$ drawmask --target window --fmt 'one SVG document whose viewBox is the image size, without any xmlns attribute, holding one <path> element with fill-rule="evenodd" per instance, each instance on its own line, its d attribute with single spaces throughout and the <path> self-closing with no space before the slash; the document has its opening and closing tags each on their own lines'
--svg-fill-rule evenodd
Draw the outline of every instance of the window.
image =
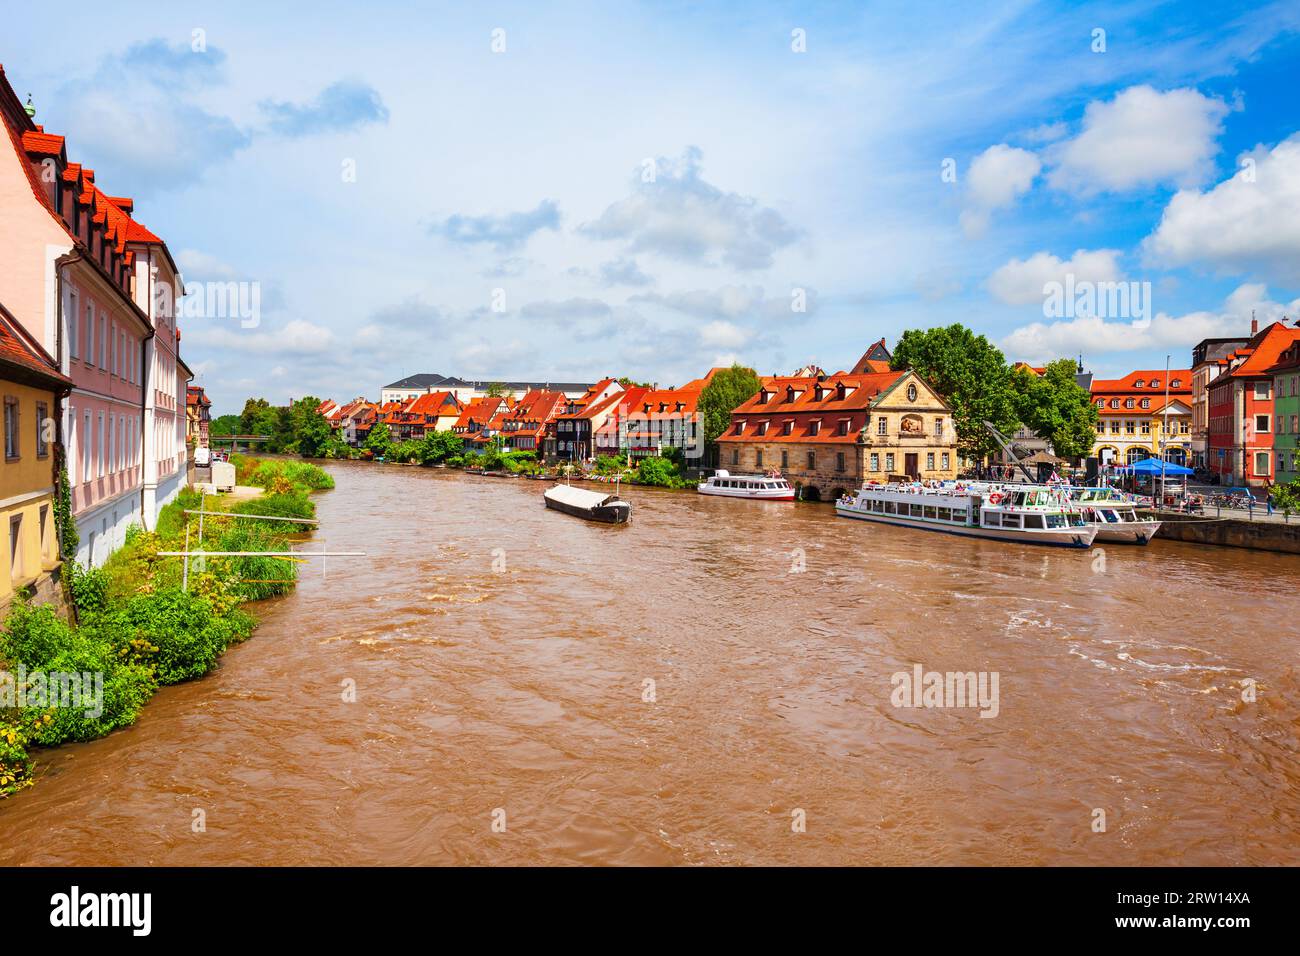
<svg viewBox="0 0 1300 956">
<path fill-rule="evenodd" d="M 1134 420 L 1127 420 L 1125 423 L 1125 435 L 1134 435 L 1136 432 L 1136 426 Z"/>
<path fill-rule="evenodd" d="M 1258 433 L 1266 433 L 1270 432 L 1270 416 L 1266 414 L 1255 416 L 1255 428 Z"/>
<path fill-rule="evenodd" d="M 82 445 L 83 462 L 81 476 L 83 482 L 89 480 L 92 476 L 92 421 L 90 411 L 85 411 L 81 439 Z"/>
<path fill-rule="evenodd" d="M 788 436 L 792 434 L 793 428 L 793 420 L 786 420 L 783 424 L 783 434 Z"/>
<path fill-rule="evenodd" d="M 820 434 L 820 427 L 821 423 L 820 419 L 810 421 L 809 434 L 814 436 Z"/>
<path fill-rule="evenodd" d="M 1271 452 L 1255 452 L 1255 474 L 1258 476 L 1266 476 L 1270 474 Z"/>
<path fill-rule="evenodd" d="M 885 458 L 885 470 L 889 473 L 893 473 L 895 464 L 894 460 L 895 458 L 894 453 L 886 453 Z"/>
<path fill-rule="evenodd" d="M 1150 408 L 1151 400 L 1145 397 L 1141 399 L 1140 404 L 1141 408 L 1146 409 Z"/>
<path fill-rule="evenodd" d="M 113 374 L 117 376 L 119 369 L 118 370 L 119 351 L 118 347 L 119 335 L 117 329 L 116 323 L 112 323 L 110 330 L 109 353 L 110 368 Z"/>
<path fill-rule="evenodd" d="M 1268 400 L 1271 396 L 1271 387 L 1268 381 L 1255 382 L 1254 389 L 1254 398 L 1257 400 Z"/>
<path fill-rule="evenodd" d="M 1150 381 L 1150 388 L 1158 388 L 1161 384 L 1161 380 L 1157 378 Z"/>
<path fill-rule="evenodd" d="M 86 309 L 85 331 L 84 342 L 84 357 L 87 364 L 93 364 L 95 347 L 94 330 L 94 315 L 93 304 L 87 302 Z"/>
<path fill-rule="evenodd" d="M 877 419 L 877 435 L 882 436 L 887 435 L 887 427 L 888 423 L 886 417 L 882 416 Z"/>
<path fill-rule="evenodd" d="M 836 461 L 836 471 L 841 472 L 845 471 L 845 454 L 842 452 L 837 452 Z"/>
<path fill-rule="evenodd" d="M 98 364 L 101 369 L 107 369 L 107 317 L 101 313 L 99 324 L 99 360 Z"/>
<path fill-rule="evenodd" d="M 96 440 L 97 444 L 96 451 L 95 473 L 97 477 L 104 475 L 104 449 L 105 445 L 104 422 L 104 412 L 99 412 L 97 416 L 96 427 Z"/>
<path fill-rule="evenodd" d="M 13 396 L 6 396 L 4 401 L 5 455 L 7 461 L 17 460 L 20 456 L 20 445 L 19 440 L 20 434 L 19 411 L 18 399 Z"/>
<path fill-rule="evenodd" d="M 807 452 L 807 470 L 814 470 L 816 466 L 815 463 L 815 452 Z"/>
<path fill-rule="evenodd" d="M 9 527 L 11 562 L 11 569 L 10 574 L 11 580 L 17 580 L 23 578 L 25 574 L 23 563 L 22 532 L 22 514 L 17 514 L 10 518 Z"/>
<path fill-rule="evenodd" d="M 841 436 L 847 436 L 849 429 L 849 420 L 840 420 L 838 423 L 837 434 Z"/>
<path fill-rule="evenodd" d="M 928 452 L 926 456 L 926 469 L 932 472 L 935 468 L 935 452 Z"/>
<path fill-rule="evenodd" d="M 757 430 L 756 434 L 760 436 L 767 434 L 768 422 L 766 421 L 762 421 L 757 424 Z"/>
<path fill-rule="evenodd" d="M 739 449 L 733 449 L 732 454 L 732 465 L 735 466 L 739 464 Z"/>
<path fill-rule="evenodd" d="M 781 455 L 781 468 L 784 470 L 788 468 L 788 453 L 786 450 L 782 450 Z"/>
<path fill-rule="evenodd" d="M 49 450 L 46 433 L 48 417 L 48 405 L 44 402 L 36 402 L 36 453 L 38 458 L 48 458 Z"/>
<path fill-rule="evenodd" d="M 42 556 L 49 556 L 52 552 L 50 537 L 50 509 L 49 505 L 41 505 L 39 509 L 39 524 L 38 526 L 40 547 Z"/>
<path fill-rule="evenodd" d="M 114 454 L 115 447 L 114 442 L 115 435 L 117 428 L 116 415 L 110 414 L 108 423 L 107 455 L 105 468 L 106 472 L 110 474 L 116 470 L 116 460 Z"/>
<path fill-rule="evenodd" d="M 1149 435 L 1151 431 L 1151 423 L 1145 419 L 1141 424 L 1141 433 L 1144 435 Z"/>
<path fill-rule="evenodd" d="M 1105 399 L 1099 399 L 1096 401 L 1096 405 L 1099 410 L 1105 409 Z"/>
<path fill-rule="evenodd" d="M 1181 381 L 1178 377 L 1171 380 L 1170 385 L 1171 388 L 1179 388 L 1181 385 Z"/>
<path fill-rule="evenodd" d="M 936 418 L 934 422 L 934 433 L 935 437 L 941 439 L 944 434 L 944 422 L 942 418 Z"/>
<path fill-rule="evenodd" d="M 1139 388 L 1143 388 L 1145 383 L 1143 379 L 1140 378 L 1135 380 L 1134 387 Z"/>
<path fill-rule="evenodd" d="M 950 454 L 945 452 L 941 456 L 942 469 L 947 472 L 950 468 Z"/>
<path fill-rule="evenodd" d="M 1124 404 L 1125 409 L 1131 409 L 1135 407 L 1135 401 L 1132 397 L 1125 399 Z"/>
<path fill-rule="evenodd" d="M 755 467 L 761 468 L 763 464 L 763 453 L 760 449 L 755 452 Z"/>
<path fill-rule="evenodd" d="M 78 306 L 78 297 L 76 291 L 70 291 L 70 298 L 68 330 L 69 348 L 70 357 L 75 359 L 79 356 L 78 345 L 78 328 L 80 317 Z"/>
<path fill-rule="evenodd" d="M 869 470 L 873 472 L 879 472 L 879 453 L 871 453 L 870 455 Z"/>
</svg>

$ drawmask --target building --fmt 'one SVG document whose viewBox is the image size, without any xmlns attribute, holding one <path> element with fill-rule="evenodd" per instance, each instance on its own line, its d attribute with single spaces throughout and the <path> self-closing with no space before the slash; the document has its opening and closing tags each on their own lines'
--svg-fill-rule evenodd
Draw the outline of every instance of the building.
<svg viewBox="0 0 1300 956">
<path fill-rule="evenodd" d="M 630 462 L 638 458 L 663 455 L 668 448 L 680 449 L 688 459 L 698 462 L 703 452 L 703 427 L 697 408 L 702 388 L 693 383 L 680 389 L 650 389 L 630 405 L 626 418 L 626 449 Z"/>
<path fill-rule="evenodd" d="M 10 151 L 0 145 L 0 254 L 0 299 L 73 385 L 60 424 L 80 541 L 78 562 L 97 565 L 122 541 L 130 524 L 152 528 L 158 511 L 178 492 L 185 479 L 185 386 L 192 375 L 179 356 L 180 333 L 175 324 L 175 292 L 183 283 L 164 242 L 136 219 L 133 199 L 109 194 L 98 185 L 94 171 L 69 160 L 64 139 L 34 123 L 35 108 L 22 105 L 0 66 L 0 116 Z"/>
<path fill-rule="evenodd" d="M 1274 438 L 1275 468 L 1275 481 L 1279 484 L 1294 482 L 1300 479 L 1300 446 L 1297 441 L 1300 434 L 1300 340 L 1287 347 L 1272 370 L 1276 426 Z"/>
<path fill-rule="evenodd" d="M 950 407 L 920 376 L 910 370 L 808 377 L 778 377 L 765 381 L 760 391 L 733 411 L 729 429 L 719 438 L 721 468 L 737 472 L 754 473 L 777 469 L 809 498 L 836 496 L 869 481 L 955 478 L 957 470 L 957 438 Z"/>
<path fill-rule="evenodd" d="M 1220 360 L 1224 367 L 1208 386 L 1208 465 L 1223 484 L 1258 486 L 1275 481 L 1273 445 L 1275 422 L 1273 369 L 1281 357 L 1300 336 L 1300 330 L 1277 321 L 1253 336 L 1246 345 Z"/>
<path fill-rule="evenodd" d="M 186 388 L 186 444 L 193 446 L 207 446 L 209 442 L 210 409 L 211 402 L 207 397 L 203 387 L 191 385 Z"/>
<path fill-rule="evenodd" d="M 534 451 L 541 459 L 543 451 L 543 443 L 549 424 L 564 406 L 566 395 L 557 391 L 531 390 L 516 402 L 502 418 L 500 433 L 506 449 L 513 451 Z"/>
<path fill-rule="evenodd" d="M 561 412 L 555 416 L 545 438 L 544 456 L 547 461 L 581 462 L 595 460 L 595 436 L 621 402 L 627 402 L 627 392 L 615 379 L 607 378 L 595 384 L 580 399 L 568 398 Z"/>
<path fill-rule="evenodd" d="M 0 565 L 0 611 L 7 607 L 18 589 L 30 588 L 39 599 L 49 599 L 57 595 L 55 575 L 60 568 L 60 552 L 55 525 L 54 495 L 57 484 L 57 435 L 55 427 L 63 398 L 71 391 L 72 381 L 57 371 L 55 360 L 38 344 L 4 306 L 0 304 L 0 390 L 4 403 L 4 457 L 0 465 L 0 519 L 7 535 Z"/>
<path fill-rule="evenodd" d="M 482 437 L 494 420 L 503 415 L 507 408 L 505 399 L 498 397 L 485 397 L 468 402 L 451 428 L 451 432 L 462 437 L 462 444 L 465 450 L 481 451 L 482 445 L 475 445 L 475 439 Z"/>
<path fill-rule="evenodd" d="M 395 440 L 402 441 L 422 439 L 426 433 L 437 431 L 449 431 L 460 417 L 463 407 L 452 392 L 440 390 L 419 395 L 386 414 L 384 421 L 389 426 Z"/>
<path fill-rule="evenodd" d="M 1128 465 L 1149 457 L 1160 457 L 1177 464 L 1186 464 L 1190 459 L 1192 411 L 1191 370 L 1138 370 L 1118 379 L 1093 379 L 1091 391 L 1099 416 L 1096 439 L 1091 453 L 1103 466 Z"/>
<path fill-rule="evenodd" d="M 591 383 L 561 383 L 510 381 L 491 379 L 470 380 L 433 373 L 420 373 L 402 379 L 386 386 L 381 390 L 381 404 L 408 401 L 421 395 L 437 391 L 450 391 L 461 403 L 488 396 L 488 390 L 494 386 L 500 386 L 506 395 L 513 396 L 535 391 L 561 392 L 567 398 L 580 399 L 591 387 Z"/>
<path fill-rule="evenodd" d="M 885 373 L 891 371 L 890 365 L 892 356 L 886 345 L 885 339 L 883 338 L 869 347 L 851 370 L 851 374 L 866 374 Z"/>
<path fill-rule="evenodd" d="M 1191 464 L 1199 469 L 1208 467 L 1207 455 L 1208 449 L 1209 421 L 1208 398 L 1209 386 L 1226 367 L 1225 358 L 1248 344 L 1249 337 L 1217 338 L 1204 339 L 1194 347 L 1192 354 L 1192 385 Z M 1253 322 L 1252 336 L 1258 331 L 1257 322 Z"/>
</svg>

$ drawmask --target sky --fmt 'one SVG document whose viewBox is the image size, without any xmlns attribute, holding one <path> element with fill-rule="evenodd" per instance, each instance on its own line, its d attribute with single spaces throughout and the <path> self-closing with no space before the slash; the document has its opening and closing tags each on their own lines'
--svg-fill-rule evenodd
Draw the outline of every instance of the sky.
<svg viewBox="0 0 1300 956">
<path fill-rule="evenodd" d="M 220 413 L 240 411 L 246 398 L 377 397 L 380 386 L 420 371 L 491 380 L 594 381 L 607 375 L 674 386 L 736 360 L 772 375 L 813 363 L 829 372 L 849 368 L 872 341 L 958 321 L 989 337 L 1014 361 L 1077 357 L 1100 377 L 1190 363 L 1190 348 L 1204 337 L 1248 334 L 1252 313 L 1263 323 L 1300 313 L 1300 5 L 1293 3 L 905 3 L 785 4 L 589 3 L 444 5 L 373 2 L 84 5 L 75 38 L 15 8 L 0 53 L 9 80 L 108 194 L 133 197 L 136 217 L 163 238 L 198 296 L 233 281 L 256 310 L 193 309 L 181 319 L 183 354 Z M 1130 296 L 1086 296 L 1092 283 L 1123 283 Z"/>
</svg>

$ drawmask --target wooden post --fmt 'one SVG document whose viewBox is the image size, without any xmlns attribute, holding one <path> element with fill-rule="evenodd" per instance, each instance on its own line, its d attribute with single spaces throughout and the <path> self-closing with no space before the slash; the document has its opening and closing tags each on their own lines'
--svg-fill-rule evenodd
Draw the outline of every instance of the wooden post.
<svg viewBox="0 0 1300 956">
<path fill-rule="evenodd" d="M 186 525 L 186 540 L 185 545 L 186 555 L 184 559 L 183 582 L 183 591 L 188 594 L 189 550 L 190 533 L 188 522 Z"/>
</svg>

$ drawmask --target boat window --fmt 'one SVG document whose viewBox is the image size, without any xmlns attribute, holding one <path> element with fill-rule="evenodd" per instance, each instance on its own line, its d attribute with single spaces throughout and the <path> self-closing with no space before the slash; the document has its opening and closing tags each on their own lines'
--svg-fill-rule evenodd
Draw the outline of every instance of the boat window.
<svg viewBox="0 0 1300 956">
<path fill-rule="evenodd" d="M 891 501 L 886 502 L 886 513 L 893 514 L 897 514 L 897 506 L 895 502 Z"/>
<path fill-rule="evenodd" d="M 928 505 L 924 507 L 924 517 L 931 519 L 938 517 L 936 507 Z"/>
<path fill-rule="evenodd" d="M 1086 523 L 1081 513 L 1074 513 L 1070 515 L 1070 525 L 1076 527 L 1082 527 L 1086 525 Z"/>
<path fill-rule="evenodd" d="M 1021 528 L 1020 514 L 1004 513 L 1002 516 L 1002 526 L 1009 528 Z"/>
<path fill-rule="evenodd" d="M 1000 523 L 999 514 L 996 512 L 985 512 L 983 516 L 983 521 L 986 526 L 998 526 Z"/>
<path fill-rule="evenodd" d="M 1046 515 L 1046 521 L 1048 529 L 1057 528 L 1062 528 L 1066 526 L 1066 519 L 1064 515 L 1057 513 Z"/>
<path fill-rule="evenodd" d="M 1100 512 L 1108 523 L 1119 523 L 1119 518 L 1116 512 L 1112 510 L 1107 509 Z"/>
<path fill-rule="evenodd" d="M 1027 529 L 1035 529 L 1040 530 L 1044 528 L 1044 523 L 1043 516 L 1038 514 L 1028 514 L 1024 516 L 1024 527 Z"/>
</svg>

